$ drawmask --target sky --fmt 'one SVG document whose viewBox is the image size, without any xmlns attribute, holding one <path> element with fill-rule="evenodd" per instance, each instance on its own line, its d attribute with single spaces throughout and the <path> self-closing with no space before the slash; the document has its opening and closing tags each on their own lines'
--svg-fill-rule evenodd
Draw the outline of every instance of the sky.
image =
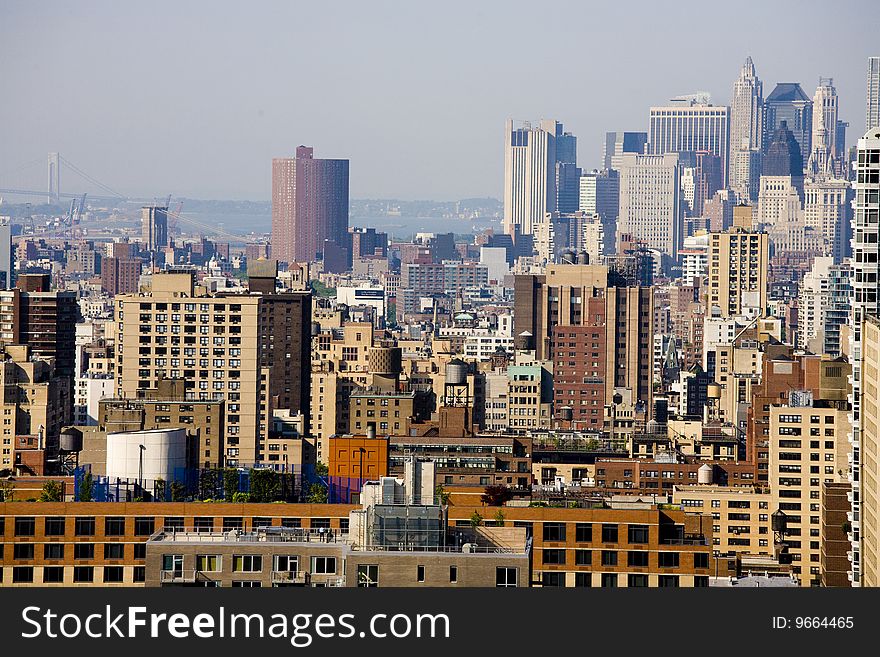
<svg viewBox="0 0 880 657">
<path fill-rule="evenodd" d="M 46 152 L 55 151 L 110 188 L 131 196 L 269 200 L 271 191 L 271 158 L 292 156 L 298 144 L 313 145 L 316 157 L 349 158 L 351 197 L 448 200 L 502 195 L 504 119 L 557 119 L 577 136 L 580 166 L 598 167 L 606 130 L 647 130 L 648 108 L 681 94 L 709 91 L 715 104 L 729 104 L 733 85 L 746 56 L 751 55 L 767 96 L 778 81 L 798 81 L 811 97 L 820 77 L 833 77 L 840 98 L 841 118 L 850 122 L 848 144 L 864 132 L 866 62 L 869 55 L 880 55 L 880 3 L 875 0 L 789 0 L 554 2 L 335 0 L 325 2 L 193 0 L 135 2 L 1 0 L 0 13 L 0 187 L 45 186 Z M 62 191 L 97 191 L 70 172 L 62 178 Z"/>
</svg>

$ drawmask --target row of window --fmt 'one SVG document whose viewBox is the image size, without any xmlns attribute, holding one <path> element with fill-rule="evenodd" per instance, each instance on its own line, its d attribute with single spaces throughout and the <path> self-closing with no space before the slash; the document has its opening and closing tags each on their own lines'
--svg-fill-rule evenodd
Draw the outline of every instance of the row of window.
<svg viewBox="0 0 880 657">
<path fill-rule="evenodd" d="M 566 523 L 544 522 L 542 539 L 546 542 L 565 542 L 567 533 Z M 627 541 L 631 544 L 647 544 L 649 540 L 649 525 L 626 525 Z M 601 543 L 619 543 L 619 524 L 601 524 Z M 575 532 L 575 542 L 593 542 L 593 523 L 576 523 Z"/>
<path fill-rule="evenodd" d="M 100 520 L 93 517 L 78 517 L 72 518 L 61 516 L 42 518 L 44 536 L 65 536 L 69 521 L 73 519 L 74 536 L 95 536 Z M 14 537 L 32 537 L 36 535 L 38 519 L 34 517 L 18 516 L 14 518 Z M 108 516 L 103 518 L 103 535 L 107 537 L 125 536 L 128 518 Z M 151 536 L 156 530 L 156 521 L 154 517 L 134 517 L 134 536 Z M 215 532 L 215 517 L 194 517 L 191 530 L 198 532 Z M 164 517 L 161 528 L 165 531 L 184 531 L 184 517 Z M 222 517 L 222 532 L 245 528 L 244 517 Z M 330 527 L 330 518 L 310 518 L 310 527 L 317 529 Z M 251 523 L 252 528 L 272 526 L 272 519 L 268 517 L 253 517 Z M 298 528 L 302 526 L 301 518 L 281 518 L 281 527 Z M 0 517 L 0 536 L 5 533 L 5 518 Z M 340 527 L 347 527 L 348 519 L 344 518 L 340 520 Z"/>
<path fill-rule="evenodd" d="M 566 587 L 566 572 L 543 572 L 540 577 L 541 585 L 545 587 Z M 624 575 L 616 573 L 600 573 L 600 586 L 604 588 L 616 588 L 620 586 L 620 578 Z M 625 584 L 629 587 L 649 587 L 649 576 L 645 574 L 627 574 Z M 574 587 L 593 587 L 592 573 L 581 572 L 574 574 Z M 658 587 L 680 587 L 680 577 L 676 575 L 659 575 L 657 581 Z M 694 587 L 709 587 L 709 576 L 694 576 Z"/>
<path fill-rule="evenodd" d="M 542 549 L 542 563 L 546 565 L 566 565 L 568 551 L 563 549 Z M 649 568 L 649 551 L 626 551 L 626 566 Z M 678 552 L 662 552 L 657 552 L 657 565 L 661 568 L 679 568 L 681 560 Z M 605 567 L 614 567 L 619 565 L 619 552 L 612 550 L 599 551 L 601 565 Z M 581 566 L 591 566 L 594 562 L 592 550 L 574 550 L 574 565 Z M 704 569 L 709 567 L 709 558 L 707 553 L 695 552 L 694 557 L 694 568 L 700 568 Z"/>
<path fill-rule="evenodd" d="M 12 583 L 35 583 L 34 566 L 14 566 L 12 570 Z M 74 566 L 73 571 L 73 583 L 95 583 L 95 566 Z M 64 583 L 64 566 L 44 566 L 42 570 L 42 583 Z M 108 583 L 120 583 L 124 581 L 124 566 L 103 566 L 101 582 Z M 133 566 L 132 581 L 135 583 L 143 583 L 146 579 L 144 566 Z"/>
</svg>

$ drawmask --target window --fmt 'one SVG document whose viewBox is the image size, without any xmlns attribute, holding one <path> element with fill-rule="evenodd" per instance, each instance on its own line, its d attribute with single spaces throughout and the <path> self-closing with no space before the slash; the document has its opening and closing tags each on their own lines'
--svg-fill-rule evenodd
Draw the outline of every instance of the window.
<svg viewBox="0 0 880 657">
<path fill-rule="evenodd" d="M 370 564 L 358 564 L 357 569 L 357 587 L 369 588 L 378 586 L 378 565 Z"/>
<path fill-rule="evenodd" d="M 14 533 L 16 537 L 25 536 L 34 536 L 35 532 L 35 519 L 32 517 L 15 517 L 15 528 Z"/>
<path fill-rule="evenodd" d="M 77 517 L 75 520 L 75 536 L 94 536 L 95 532 L 95 517 Z"/>
<path fill-rule="evenodd" d="M 94 543 L 78 543 L 74 545 L 74 559 L 94 559 Z"/>
<path fill-rule="evenodd" d="M 618 562 L 618 556 L 616 551 L 603 550 L 601 554 L 601 560 L 602 566 L 616 566 Z"/>
<path fill-rule="evenodd" d="M 125 517 L 107 517 L 105 520 L 105 526 L 104 530 L 105 536 L 123 536 L 125 533 Z"/>
<path fill-rule="evenodd" d="M 565 523 L 543 523 L 543 539 L 546 543 L 548 541 L 561 542 L 566 540 L 566 532 Z"/>
<path fill-rule="evenodd" d="M 576 542 L 592 542 L 592 524 L 588 523 L 576 523 Z"/>
<path fill-rule="evenodd" d="M 458 570 L 456 566 L 450 566 L 449 573 L 449 579 L 450 583 L 458 583 Z"/>
<path fill-rule="evenodd" d="M 281 526 L 285 528 L 301 528 L 301 518 L 282 518 L 281 522 Z"/>
<path fill-rule="evenodd" d="M 106 583 L 119 583 L 123 582 L 124 576 L 124 570 L 122 566 L 105 566 L 103 569 L 103 581 Z"/>
<path fill-rule="evenodd" d="M 33 583 L 33 566 L 18 566 L 12 568 L 13 579 L 13 583 Z"/>
<path fill-rule="evenodd" d="M 311 574 L 336 574 L 336 557 L 331 557 L 319 556 L 317 557 L 312 557 L 311 562 Z"/>
<path fill-rule="evenodd" d="M 679 563 L 680 561 L 678 552 L 658 552 L 658 566 L 662 568 L 679 567 Z"/>
<path fill-rule="evenodd" d="M 14 544 L 13 557 L 16 560 L 32 560 L 34 557 L 34 545 L 30 543 L 25 544 L 21 543 L 19 544 Z"/>
<path fill-rule="evenodd" d="M 153 534 L 155 530 L 155 522 L 153 517 L 140 517 L 139 518 L 135 518 L 134 531 L 135 536 L 149 536 Z"/>
<path fill-rule="evenodd" d="M 212 532 L 214 525 L 214 518 L 208 517 L 196 517 L 194 520 L 194 532 Z"/>
<path fill-rule="evenodd" d="M 196 570 L 203 572 L 219 572 L 221 569 L 221 559 L 219 555 L 197 555 L 196 560 Z"/>
<path fill-rule="evenodd" d="M 618 526 L 615 524 L 602 524 L 602 543 L 618 543 Z"/>
<path fill-rule="evenodd" d="M 104 560 L 124 559 L 124 544 L 120 543 L 109 543 L 104 545 Z"/>
<path fill-rule="evenodd" d="M 262 555 L 233 555 L 233 572 L 262 572 Z"/>
<path fill-rule="evenodd" d="M 576 572 L 575 575 L 575 587 L 592 587 L 592 574 L 588 572 Z"/>
<path fill-rule="evenodd" d="M 601 587 L 606 588 L 617 588 L 618 584 L 618 575 L 615 573 L 602 573 L 601 578 Z"/>
<path fill-rule="evenodd" d="M 277 572 L 298 572 L 298 556 L 294 555 L 274 555 L 273 570 Z"/>
<path fill-rule="evenodd" d="M 137 560 L 141 560 L 146 558 L 146 543 L 139 543 L 133 545 L 133 558 Z"/>
<path fill-rule="evenodd" d="M 627 553 L 627 565 L 631 567 L 648 567 L 649 563 L 649 553 L 644 551 L 631 551 Z"/>
<path fill-rule="evenodd" d="M 145 582 L 145 566 L 135 566 L 133 569 L 133 583 L 141 583 Z"/>
<path fill-rule="evenodd" d="M 518 568 L 506 567 L 496 567 L 496 587 L 517 587 L 518 572 Z"/>
<path fill-rule="evenodd" d="M 43 568 L 43 583 L 62 583 L 64 578 L 64 568 L 61 566 L 49 566 Z"/>
<path fill-rule="evenodd" d="M 575 550 L 575 565 L 592 565 L 592 550 Z"/>
<path fill-rule="evenodd" d="M 90 583 L 94 581 L 94 568 L 91 566 L 78 566 L 73 568 L 73 581 L 79 583 Z"/>
<path fill-rule="evenodd" d="M 44 560 L 60 559 L 64 558 L 65 545 L 60 543 L 44 544 Z"/>
<path fill-rule="evenodd" d="M 660 575 L 658 578 L 658 587 L 679 587 L 679 575 Z"/>
<path fill-rule="evenodd" d="M 421 565 L 417 565 L 417 582 L 421 583 L 425 582 L 425 566 Z"/>
<path fill-rule="evenodd" d="M 564 565 L 566 561 L 565 549 L 544 549 L 542 556 L 542 564 L 559 565 Z"/>
<path fill-rule="evenodd" d="M 44 536 L 64 536 L 66 529 L 66 519 L 63 517 L 47 517 L 45 520 Z"/>
<path fill-rule="evenodd" d="M 709 587 L 709 576 L 694 576 L 694 588 L 705 588 Z"/>
<path fill-rule="evenodd" d="M 694 553 L 694 568 L 709 568 L 709 555 L 706 553 Z"/>
<path fill-rule="evenodd" d="M 541 583 L 542 587 L 565 587 L 565 573 L 559 572 L 543 572 L 541 578 Z"/>
<path fill-rule="evenodd" d="M 628 525 L 628 542 L 631 544 L 648 544 L 648 532 L 649 530 L 647 525 Z"/>
<path fill-rule="evenodd" d="M 628 574 L 628 587 L 648 587 L 648 575 L 644 574 Z"/>
<path fill-rule="evenodd" d="M 181 517 L 165 517 L 163 523 L 163 531 L 168 532 L 175 532 L 184 530 L 184 519 Z"/>
<path fill-rule="evenodd" d="M 330 527 L 330 518 L 312 518 L 311 520 L 310 527 L 313 529 L 322 529 L 320 528 L 329 529 Z"/>
</svg>

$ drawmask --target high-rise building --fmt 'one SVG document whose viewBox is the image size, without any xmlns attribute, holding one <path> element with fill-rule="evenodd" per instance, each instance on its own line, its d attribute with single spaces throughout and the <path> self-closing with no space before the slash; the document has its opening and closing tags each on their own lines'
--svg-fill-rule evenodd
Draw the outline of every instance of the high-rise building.
<svg viewBox="0 0 880 657">
<path fill-rule="evenodd" d="M 668 153 L 661 155 L 640 155 L 632 153 L 626 153 L 615 158 L 615 167 L 620 173 L 620 195 L 617 234 L 630 234 L 649 248 L 655 249 L 672 259 L 676 258 L 684 237 L 679 178 L 680 174 L 679 159 L 677 153 Z"/>
<path fill-rule="evenodd" d="M 730 117 L 731 124 L 730 131 L 730 142 L 731 150 L 747 150 L 761 147 L 763 112 L 763 86 L 761 81 L 758 77 L 751 57 L 747 57 L 734 86 Z"/>
<path fill-rule="evenodd" d="M 290 263 L 299 262 L 313 262 L 323 255 L 326 240 L 332 242 L 343 249 L 347 245 L 349 214 L 349 161 L 344 159 L 318 159 L 313 157 L 313 147 L 297 146 L 295 158 L 274 158 L 272 164 L 272 257 L 279 261 Z"/>
<path fill-rule="evenodd" d="M 852 259 L 852 305 L 849 353 L 853 367 L 851 404 L 852 408 L 851 458 L 853 556 L 850 576 L 854 586 L 861 586 L 861 562 L 860 515 L 864 508 L 876 509 L 880 498 L 863 499 L 861 488 L 861 454 L 865 451 L 877 454 L 876 436 L 869 436 L 871 443 L 863 448 L 861 443 L 862 429 L 868 426 L 861 417 L 862 375 L 862 358 L 868 359 L 876 357 L 863 348 L 862 339 L 863 326 L 867 315 L 880 315 L 880 228 L 876 219 L 880 214 L 880 128 L 872 128 L 857 143 L 856 178 L 854 184 Z M 873 460 L 874 472 L 869 476 L 876 476 L 877 460 Z M 876 541 L 874 552 L 867 557 L 876 559 Z"/>
<path fill-rule="evenodd" d="M 645 132 L 606 132 L 606 136 L 603 148 L 602 161 L 603 159 L 602 169 L 607 170 L 612 169 L 612 158 L 627 153 L 644 154 L 649 135 Z"/>
<path fill-rule="evenodd" d="M 8 289 L 13 285 L 14 271 L 14 264 L 13 249 L 11 235 L 11 225 L 9 217 L 0 217 L 0 289 Z"/>
<path fill-rule="evenodd" d="M 869 131 L 874 128 L 880 127 L 880 56 L 873 56 L 868 59 L 867 81 L 866 96 L 866 130 Z"/>
<path fill-rule="evenodd" d="M 751 207 L 738 205 L 734 210 L 734 225 L 726 232 L 710 234 L 708 267 L 709 285 L 706 299 L 708 316 L 726 318 L 749 314 L 765 314 L 768 290 L 769 239 L 766 233 L 752 230 Z"/>
<path fill-rule="evenodd" d="M 650 408 L 652 396 L 652 354 L 645 346 L 653 343 L 653 289 L 649 287 L 615 287 L 609 284 L 609 269 L 603 265 L 548 264 L 544 275 L 519 275 L 515 276 L 514 319 L 515 333 L 533 343 L 537 360 L 559 359 L 559 349 L 571 339 L 576 345 L 575 350 L 593 360 L 578 364 L 576 357 L 571 360 L 562 359 L 564 371 L 572 367 L 572 377 L 581 371 L 598 371 L 592 363 L 604 360 L 604 371 L 595 385 L 604 391 L 604 404 L 610 404 L 617 388 L 631 390 L 632 399 Z M 593 337 L 602 321 L 591 314 L 596 298 L 603 298 L 605 322 L 614 322 L 616 330 L 603 330 L 604 340 Z M 562 327 L 587 327 L 570 333 Z M 571 380 L 566 373 L 566 382 Z"/>
<path fill-rule="evenodd" d="M 217 443 L 225 446 L 224 462 L 231 466 L 272 461 L 265 442 L 272 422 L 272 411 L 279 410 L 304 413 L 308 429 L 310 359 L 304 358 L 310 342 L 310 303 L 309 294 L 211 294 L 195 286 L 192 272 L 153 274 L 152 290 L 149 295 L 119 295 L 114 302 L 119 321 L 117 363 L 117 397 L 135 398 L 156 387 L 161 379 L 184 379 L 184 398 L 196 401 L 222 401 L 225 405 L 224 437 Z"/>
<path fill-rule="evenodd" d="M 836 158 L 839 150 L 836 141 L 838 129 L 838 97 L 831 78 L 820 78 L 819 84 L 813 98 L 813 109 L 811 139 L 812 146 L 808 156 L 807 169 L 813 176 L 828 177 L 833 176 L 836 171 Z"/>
<path fill-rule="evenodd" d="M 848 180 L 821 177 L 807 180 L 804 184 L 804 220 L 807 226 L 821 233 L 824 243 L 824 253 L 834 258 L 834 263 L 839 263 L 850 254 L 852 203 L 852 189 Z"/>
<path fill-rule="evenodd" d="M 851 506 L 848 533 L 853 553 L 851 564 L 850 580 L 855 586 L 880 587 L 880 494 L 880 403 L 880 316 L 870 313 L 865 315 L 861 334 L 863 358 L 858 363 L 861 379 L 857 386 L 861 392 L 859 429 L 861 434 L 858 444 L 854 444 L 853 448 L 859 460 L 859 478 L 855 479 L 855 470 L 849 495 Z M 856 386 L 855 380 L 853 386 L 855 392 Z"/>
<path fill-rule="evenodd" d="M 850 283 L 851 269 L 849 263 L 835 265 L 832 257 L 818 257 L 813 262 L 812 268 L 804 277 L 799 291 L 797 344 L 799 348 L 813 353 L 837 356 L 841 354 L 840 327 L 848 322 L 850 307 Z"/>
<path fill-rule="evenodd" d="M 139 282 L 142 269 L 142 260 L 138 258 L 131 258 L 103 257 L 101 261 L 101 289 L 111 295 L 136 293 L 139 289 Z"/>
<path fill-rule="evenodd" d="M 541 120 L 536 128 L 529 122 L 516 123 L 511 119 L 506 122 L 505 145 L 504 216 L 505 234 L 531 234 L 535 225 L 543 221 L 547 212 L 560 211 L 570 212 L 577 210 L 578 180 L 579 172 L 576 166 L 576 136 L 564 132 L 562 123 L 551 120 Z"/>
<path fill-rule="evenodd" d="M 168 210 L 167 206 L 150 205 L 142 207 L 141 232 L 141 239 L 144 249 L 151 252 L 156 251 L 168 246 Z"/>
<path fill-rule="evenodd" d="M 648 153 L 658 155 L 669 153 L 693 153 L 704 151 L 716 156 L 721 159 L 722 182 L 726 184 L 728 177 L 729 138 L 730 134 L 729 115 L 729 108 L 725 106 L 715 106 L 696 98 L 683 97 L 682 101 L 674 98 L 669 106 L 650 107 L 650 121 Z"/>
<path fill-rule="evenodd" d="M 789 130 L 791 130 L 802 154 L 808 155 L 811 151 L 812 119 L 812 101 L 804 92 L 799 83 L 790 83 L 786 82 L 777 84 L 774 90 L 764 101 L 763 137 L 763 149 L 766 154 L 773 139 L 782 122 L 786 122 Z"/>
</svg>

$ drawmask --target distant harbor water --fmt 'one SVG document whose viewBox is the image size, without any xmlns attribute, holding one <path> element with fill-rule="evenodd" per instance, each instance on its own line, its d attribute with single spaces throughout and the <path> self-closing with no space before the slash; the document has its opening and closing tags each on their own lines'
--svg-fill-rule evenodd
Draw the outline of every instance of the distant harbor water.
<svg viewBox="0 0 880 657">
<path fill-rule="evenodd" d="M 397 240 L 408 239 L 416 233 L 423 232 L 469 234 L 491 228 L 501 232 L 501 224 L 499 219 L 485 218 L 463 219 L 432 217 L 379 216 L 365 217 L 351 216 L 348 224 L 353 227 L 373 227 Z M 271 214 L 253 214 L 194 212 L 188 213 L 184 211 L 179 226 L 188 232 L 200 230 L 196 224 L 188 224 L 184 219 L 189 218 L 203 225 L 209 225 L 234 234 L 271 233 Z"/>
</svg>

